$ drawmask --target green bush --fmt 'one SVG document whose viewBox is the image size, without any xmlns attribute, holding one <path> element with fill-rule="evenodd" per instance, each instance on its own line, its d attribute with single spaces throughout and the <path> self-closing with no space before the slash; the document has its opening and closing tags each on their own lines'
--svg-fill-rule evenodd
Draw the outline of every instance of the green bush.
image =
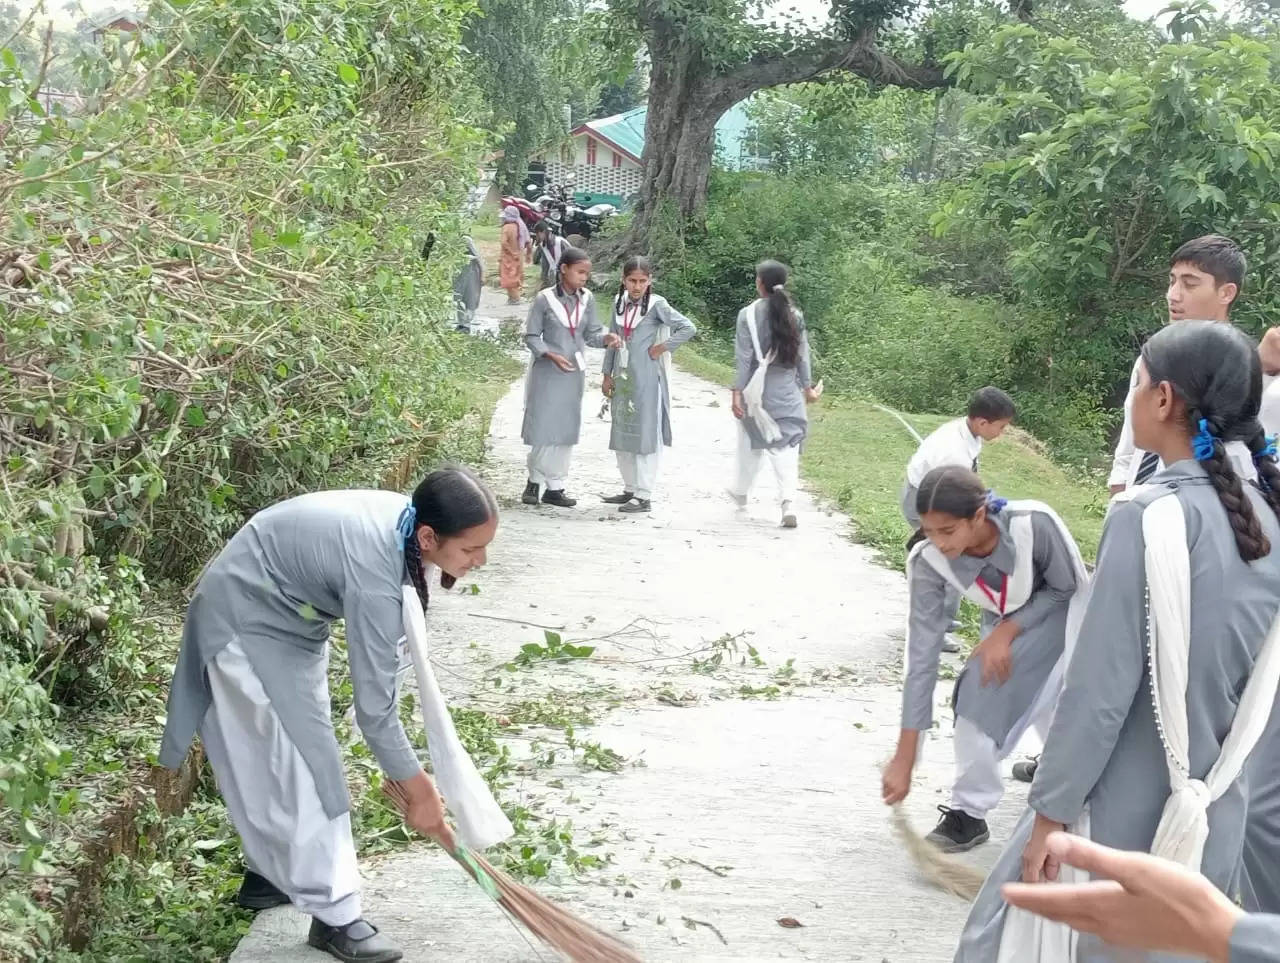
<svg viewBox="0 0 1280 963">
<path fill-rule="evenodd" d="M 0 67 L 0 300 L 0 707 L 0 956 L 36 954 L 58 940 L 48 912 L 65 894 L 81 804 L 68 784 L 83 773 L 143 769 L 158 735 L 174 625 L 147 625 L 171 610 L 173 597 L 249 513 L 309 489 L 396 484 L 436 445 L 478 457 L 483 424 L 469 417 L 480 381 L 508 370 L 500 350 L 453 333 L 450 282 L 461 255 L 457 209 L 476 168 L 484 137 L 462 121 L 472 107 L 459 38 L 470 0 L 418 4 L 407 0 L 194 0 L 175 10 L 157 2 L 138 34 L 112 35 L 76 55 L 89 108 L 75 115 L 48 114 L 30 94 L 36 83 L 6 51 Z M 439 237 L 429 264 L 419 254 L 429 232 Z"/>
</svg>

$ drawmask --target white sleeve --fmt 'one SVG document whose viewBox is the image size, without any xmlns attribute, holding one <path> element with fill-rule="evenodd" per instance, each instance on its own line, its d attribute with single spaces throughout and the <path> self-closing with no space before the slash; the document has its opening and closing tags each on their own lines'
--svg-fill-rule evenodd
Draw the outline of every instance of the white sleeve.
<svg viewBox="0 0 1280 963">
<path fill-rule="evenodd" d="M 1280 376 L 1274 375 L 1264 375 L 1262 401 L 1259 418 L 1268 437 L 1280 434 Z"/>
<path fill-rule="evenodd" d="M 1108 486 L 1129 484 L 1132 462 L 1135 455 L 1135 448 L 1131 416 L 1133 400 L 1138 380 L 1138 362 L 1135 362 L 1131 377 L 1130 386 L 1124 402 L 1124 418 L 1121 432 L 1114 453 L 1111 473 L 1108 479 Z"/>
</svg>

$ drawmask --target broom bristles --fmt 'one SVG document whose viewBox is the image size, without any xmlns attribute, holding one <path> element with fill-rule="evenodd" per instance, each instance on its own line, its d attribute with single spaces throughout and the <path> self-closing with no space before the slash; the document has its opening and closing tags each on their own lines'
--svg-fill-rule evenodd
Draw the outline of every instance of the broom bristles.
<svg viewBox="0 0 1280 963">
<path fill-rule="evenodd" d="M 642 959 L 621 941 L 529 888 L 518 883 L 479 855 L 466 849 L 454 840 L 437 838 L 436 842 L 477 882 L 488 890 L 496 889 L 498 903 L 535 936 L 576 963 L 642 963 Z M 401 787 L 389 781 L 382 786 L 403 814 L 407 807 L 407 799 Z M 483 874 L 489 878 L 485 881 L 477 874 Z"/>
<path fill-rule="evenodd" d="M 891 821 L 894 832 L 902 842 L 915 865 L 926 878 L 945 891 L 969 901 L 975 900 L 987 877 L 982 871 L 938 849 L 917 833 L 900 805 L 894 805 L 891 814 Z"/>
</svg>

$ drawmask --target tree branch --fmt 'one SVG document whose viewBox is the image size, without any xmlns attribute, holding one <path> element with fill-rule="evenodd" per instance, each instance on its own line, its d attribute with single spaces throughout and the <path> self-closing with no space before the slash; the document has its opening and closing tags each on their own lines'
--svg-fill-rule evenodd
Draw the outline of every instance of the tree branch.
<svg viewBox="0 0 1280 963">
<path fill-rule="evenodd" d="M 921 90 L 939 88 L 951 85 L 940 66 L 921 64 L 911 64 L 881 50 L 876 42 L 874 29 L 867 28 L 854 41 L 822 39 L 798 49 L 764 57 L 756 57 L 741 66 L 714 79 L 713 101 L 727 109 L 757 90 L 809 81 L 831 71 L 844 70 L 880 84 Z"/>
</svg>

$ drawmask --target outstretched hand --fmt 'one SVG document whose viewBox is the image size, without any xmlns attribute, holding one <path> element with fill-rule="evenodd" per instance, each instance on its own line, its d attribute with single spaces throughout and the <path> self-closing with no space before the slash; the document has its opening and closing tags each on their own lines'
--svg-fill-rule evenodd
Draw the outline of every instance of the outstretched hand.
<svg viewBox="0 0 1280 963">
<path fill-rule="evenodd" d="M 1231 932 L 1243 913 L 1201 875 L 1169 861 L 1146 854 L 1118 851 L 1060 831 L 1047 836 L 1047 850 L 1056 861 L 1089 872 L 1096 880 L 1080 884 L 1008 884 L 1002 893 L 1009 904 L 1086 933 L 1094 934 L 1114 945 L 1142 950 L 1171 952 L 1220 963 L 1229 961 Z"/>
</svg>

